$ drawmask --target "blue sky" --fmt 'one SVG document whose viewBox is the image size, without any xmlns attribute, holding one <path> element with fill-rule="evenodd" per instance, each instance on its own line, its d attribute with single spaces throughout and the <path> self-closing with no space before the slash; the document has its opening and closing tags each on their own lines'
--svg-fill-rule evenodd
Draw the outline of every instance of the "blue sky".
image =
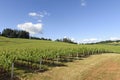
<svg viewBox="0 0 120 80">
<path fill-rule="evenodd" d="M 53 39 L 61 38 L 65 37 L 65 36 L 70 38 L 75 39 L 75 41 L 85 42 L 105 40 L 110 39 L 114 40 L 115 39 L 120 39 L 120 0 L 1 0 L 0 3 L 0 30 L 1 32 L 4 28 L 21 29 L 25 30 L 30 31 L 31 35 L 37 36 L 40 37 L 52 38 Z M 43 34 L 39 34 L 41 33 L 41 30 Z"/>
</svg>

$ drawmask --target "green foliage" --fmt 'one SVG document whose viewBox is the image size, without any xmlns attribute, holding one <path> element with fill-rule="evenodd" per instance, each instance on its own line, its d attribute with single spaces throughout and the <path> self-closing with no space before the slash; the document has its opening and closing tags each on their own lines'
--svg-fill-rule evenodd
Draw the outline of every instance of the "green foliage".
<svg viewBox="0 0 120 80">
<path fill-rule="evenodd" d="M 30 37 L 30 39 L 41 40 L 45 40 L 52 41 L 52 39 L 43 38 L 42 36 L 42 38 L 34 37 Z"/>
<path fill-rule="evenodd" d="M 46 62 L 48 64 L 55 64 L 55 61 L 69 61 L 71 57 L 72 58 L 78 58 L 95 54 L 105 53 L 110 52 L 120 52 L 120 48 L 119 46 L 103 45 L 79 45 L 71 44 L 60 42 L 47 41 L 39 40 L 24 39 L 20 39 L 8 38 L 0 37 L 0 69 L 5 69 L 3 70 L 11 71 L 11 67 L 12 63 L 15 63 L 15 65 L 22 66 L 26 66 L 27 68 L 34 69 L 39 69 L 39 66 L 41 61 L 42 65 L 40 66 L 46 66 Z M 42 67 L 40 67 L 40 68 L 44 68 Z"/>
<path fill-rule="evenodd" d="M 60 42 L 64 42 L 73 44 L 77 44 L 77 43 L 68 38 L 64 38 L 62 39 L 57 39 L 54 41 Z"/>
<path fill-rule="evenodd" d="M 25 31 L 19 30 L 13 30 L 9 28 L 7 28 L 2 31 L 2 36 L 12 38 L 29 38 L 29 33 Z"/>
</svg>

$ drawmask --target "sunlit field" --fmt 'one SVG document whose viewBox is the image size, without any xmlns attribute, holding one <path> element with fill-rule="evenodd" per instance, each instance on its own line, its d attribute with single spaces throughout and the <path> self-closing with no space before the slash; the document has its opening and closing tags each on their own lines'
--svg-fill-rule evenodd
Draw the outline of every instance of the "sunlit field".
<svg viewBox="0 0 120 80">
<path fill-rule="evenodd" d="M 6 79 L 6 75 L 8 80 L 8 78 L 12 78 L 14 79 L 19 78 L 30 73 L 39 73 L 47 71 L 49 71 L 51 67 L 53 67 L 57 66 L 57 67 L 61 66 L 65 66 L 64 62 L 71 62 L 77 60 L 79 60 L 84 57 L 88 57 L 91 55 L 101 54 L 110 53 L 118 53 L 120 52 L 119 47 L 120 49 L 120 46 L 111 45 L 107 44 L 95 44 L 91 45 L 79 44 L 72 44 L 60 42 L 50 41 L 39 40 L 23 39 L 14 39 L 10 38 L 0 37 L 0 57 L 0 71 L 3 75 L 0 78 L 2 79 Z"/>
</svg>

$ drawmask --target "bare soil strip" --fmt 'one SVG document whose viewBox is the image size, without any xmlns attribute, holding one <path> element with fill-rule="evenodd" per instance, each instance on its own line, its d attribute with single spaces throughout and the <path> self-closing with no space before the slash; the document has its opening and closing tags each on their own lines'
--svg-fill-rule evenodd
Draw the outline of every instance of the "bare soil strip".
<svg viewBox="0 0 120 80">
<path fill-rule="evenodd" d="M 69 62 L 64 64 L 68 66 L 60 67 L 55 67 L 50 69 L 52 70 L 49 70 L 43 73 L 33 74 L 30 76 L 30 75 L 27 77 L 21 80 L 120 80 L 120 54 L 115 54 L 109 53 L 109 54 L 93 55 L 89 57 L 85 58 L 82 58 L 82 60 L 76 60 L 73 62 Z"/>
</svg>

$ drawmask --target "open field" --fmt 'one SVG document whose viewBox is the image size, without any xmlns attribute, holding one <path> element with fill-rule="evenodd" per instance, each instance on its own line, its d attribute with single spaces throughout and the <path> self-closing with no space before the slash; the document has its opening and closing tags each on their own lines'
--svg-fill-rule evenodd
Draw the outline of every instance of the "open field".
<svg viewBox="0 0 120 80">
<path fill-rule="evenodd" d="M 64 46 L 69 47 L 69 46 L 76 47 L 83 47 L 98 48 L 104 48 L 104 49 L 119 53 L 120 53 L 120 48 L 119 43 L 113 43 L 105 44 L 101 44 L 87 45 L 77 45 L 71 44 L 60 42 L 49 41 L 39 40 L 33 40 L 25 39 L 21 39 L 17 38 L 19 39 L 13 38 L 12 39 L 10 38 L 0 37 L 0 50 L 5 50 L 3 49 L 12 50 L 18 49 L 33 48 L 31 49 L 36 48 L 40 48 L 38 49 L 46 48 L 47 49 L 51 47 L 59 47 L 60 48 Z"/>
<path fill-rule="evenodd" d="M 33 40 L 25 39 L 21 39 L 17 38 L 19 39 L 13 38 L 12 39 L 10 38 L 0 37 L 0 50 L 6 49 L 9 50 L 21 49 L 28 48 L 40 48 L 38 49 L 46 48 L 47 49 L 51 47 L 59 47 L 59 48 L 64 46 L 69 47 L 70 46 L 77 47 L 75 46 L 79 47 L 77 46 L 81 47 L 85 47 L 96 48 L 104 48 L 104 49 L 119 53 L 120 53 L 120 48 L 119 43 L 113 43 L 105 44 L 101 44 L 87 45 L 77 45 L 71 44 L 60 42 L 49 41 L 39 40 Z"/>
<path fill-rule="evenodd" d="M 120 80 L 120 8 L 120 0 L 1 0 L 0 3 L 0 61 L 0 80 Z"/>
<path fill-rule="evenodd" d="M 120 61 L 119 63 L 120 59 L 120 54 L 114 54 L 108 53 L 110 54 L 93 55 L 89 57 L 85 58 L 82 58 L 82 60 L 77 60 L 73 62 L 65 63 L 66 66 L 64 67 L 57 67 L 53 68 L 50 70 L 43 73 L 34 74 L 30 77 L 29 75 L 29 77 L 25 79 L 25 78 L 21 80 L 119 80 L 120 78 Z"/>
<path fill-rule="evenodd" d="M 4 74 L 2 75 L 0 75 L 0 79 L 3 80 L 9 80 L 8 77 L 10 78 L 12 78 L 17 77 L 18 79 L 23 78 L 23 79 L 29 77 L 30 77 L 29 79 L 36 78 L 40 77 L 42 79 L 43 77 L 43 80 L 50 80 L 48 79 L 55 80 L 54 77 L 55 76 L 61 79 L 57 79 L 59 80 L 64 78 L 64 76 L 70 78 L 67 76 L 71 76 L 70 80 L 71 79 L 73 79 L 72 76 L 73 75 L 76 80 L 76 75 L 81 76 L 89 76 L 89 74 L 86 74 L 80 73 L 80 75 L 75 73 L 75 71 L 79 71 L 79 66 L 81 69 L 82 70 L 86 70 L 84 71 L 85 73 L 89 73 L 89 71 L 87 72 L 87 65 L 88 67 L 90 66 L 88 64 L 92 64 L 93 65 L 93 64 L 98 67 L 97 64 L 98 63 L 100 65 L 99 61 L 106 61 L 107 58 L 103 56 L 103 58 L 101 57 L 97 57 L 97 54 L 101 54 L 114 52 L 115 53 L 120 53 L 120 46 L 105 44 L 84 45 L 78 45 L 60 42 L 51 41 L 35 40 L 28 39 L 10 38 L 0 37 L 0 74 Z M 92 62 L 87 64 L 83 64 L 87 62 L 84 62 L 84 61 L 89 59 L 83 57 L 85 57 L 92 58 L 87 56 L 91 56 L 92 55 L 96 56 L 96 58 L 91 61 Z M 70 67 L 73 74 L 64 74 L 63 78 L 61 76 L 59 77 L 59 73 L 58 76 L 55 71 L 58 73 L 60 72 L 60 74 L 62 74 L 66 72 L 68 72 L 64 70 L 71 70 L 69 69 Z M 47 72 L 47 74 L 51 74 L 52 75 L 49 76 L 53 78 L 49 78 L 48 76 L 45 76 Z M 39 77 L 35 77 L 34 76 L 37 72 L 39 74 L 35 75 Z M 108 58 L 112 56 L 110 53 L 110 56 L 108 54 Z M 83 78 L 78 78 L 78 80 L 81 79 Z M 79 60 L 79 59 L 83 59 L 84 60 Z M 81 63 L 79 64 L 79 62 L 83 62 Z M 61 73 L 61 71 L 64 72 L 62 73 Z M 31 77 L 29 76 L 33 76 L 34 77 Z M 94 62 L 95 60 L 96 62 L 96 63 Z M 58 69 L 58 72 L 57 70 L 55 69 Z M 51 73 L 54 72 L 53 73 L 53 75 Z M 6 78 L 7 76 L 7 79 L 4 78 Z M 84 77 L 83 80 L 85 79 Z M 79 65 L 77 65 L 78 63 Z M 91 67 L 93 68 L 95 67 Z M 68 78 L 67 80 L 69 80 Z M 108 61 L 109 63 L 109 60 Z M 59 70 L 60 68 L 60 71 Z"/>
</svg>

